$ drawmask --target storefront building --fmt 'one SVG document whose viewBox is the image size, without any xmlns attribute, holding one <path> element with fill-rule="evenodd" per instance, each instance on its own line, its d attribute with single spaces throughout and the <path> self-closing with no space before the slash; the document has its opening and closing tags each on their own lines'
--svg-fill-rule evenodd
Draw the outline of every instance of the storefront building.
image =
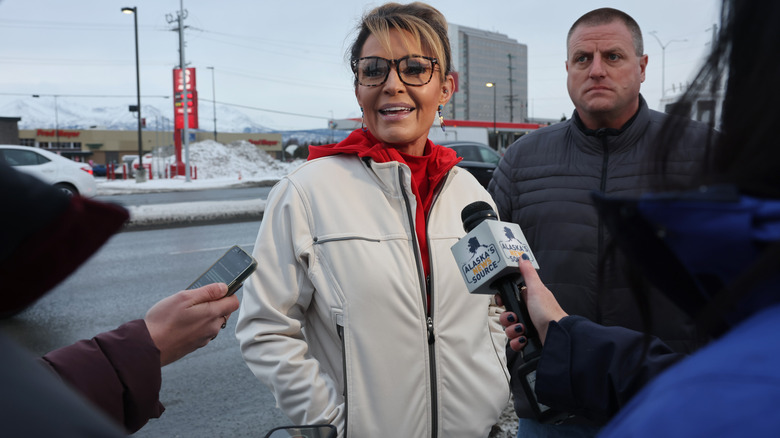
<svg viewBox="0 0 780 438">
<path fill-rule="evenodd" d="M 127 131 L 88 129 L 84 130 L 72 129 L 21 129 L 19 133 L 19 144 L 46 149 L 77 161 L 105 164 L 122 162 L 125 155 L 138 155 L 138 131 Z M 282 135 L 278 133 L 218 133 L 219 142 L 225 144 L 241 140 L 247 141 L 278 159 L 282 158 Z M 150 153 L 162 148 L 173 148 L 173 131 L 159 131 L 143 130 L 142 135 L 142 148 L 144 153 Z M 189 131 L 189 144 L 214 139 L 214 132 Z"/>
</svg>

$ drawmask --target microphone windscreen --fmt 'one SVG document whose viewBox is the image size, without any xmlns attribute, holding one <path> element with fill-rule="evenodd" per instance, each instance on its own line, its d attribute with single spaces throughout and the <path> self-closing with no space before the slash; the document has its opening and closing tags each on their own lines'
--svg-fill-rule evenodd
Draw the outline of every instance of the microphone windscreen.
<svg viewBox="0 0 780 438">
<path fill-rule="evenodd" d="M 486 201 L 476 201 L 469 204 L 461 211 L 461 218 L 465 231 L 469 232 L 481 222 L 488 219 L 498 220 L 498 215 Z"/>
</svg>

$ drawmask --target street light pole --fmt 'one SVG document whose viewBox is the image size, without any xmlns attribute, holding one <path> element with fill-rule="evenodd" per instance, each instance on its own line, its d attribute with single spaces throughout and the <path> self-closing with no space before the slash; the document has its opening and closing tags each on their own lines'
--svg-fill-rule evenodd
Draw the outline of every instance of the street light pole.
<svg viewBox="0 0 780 438">
<path fill-rule="evenodd" d="M 496 113 L 497 109 L 496 100 L 496 92 L 497 88 L 494 84 L 493 89 L 493 120 L 494 134 L 497 135 L 496 120 Z"/>
<path fill-rule="evenodd" d="M 138 122 L 137 126 L 138 142 L 139 167 L 136 173 L 136 183 L 146 182 L 145 168 L 143 166 L 142 128 L 142 116 L 141 103 L 140 80 L 139 54 L 138 35 L 137 12 L 137 7 L 122 7 L 122 12 L 126 14 L 132 14 L 134 18 L 135 42 L 136 72 L 137 98 L 137 112 Z"/>
<path fill-rule="evenodd" d="M 55 134 L 56 142 L 54 145 L 50 145 L 50 149 L 60 149 L 59 140 L 58 117 L 58 106 L 57 99 L 58 95 L 51 95 L 54 99 L 55 121 Z M 32 97 L 34 98 L 38 98 L 43 95 L 33 94 Z"/>
<path fill-rule="evenodd" d="M 58 106 L 57 95 L 54 95 L 55 120 L 55 128 L 56 146 L 55 146 L 58 150 L 61 146 L 60 145 L 59 133 L 58 122 Z"/>
<path fill-rule="evenodd" d="M 497 135 L 496 120 L 496 84 L 493 82 L 489 82 L 485 84 L 487 88 L 492 88 L 493 90 L 493 121 L 494 135 Z M 498 143 L 498 139 L 496 139 L 496 143 Z"/>
<path fill-rule="evenodd" d="M 214 123 L 214 141 L 217 142 L 217 127 L 216 108 L 215 85 L 215 79 L 214 67 L 206 67 L 212 71 L 212 96 Z"/>
<path fill-rule="evenodd" d="M 673 42 L 684 42 L 688 39 L 679 40 L 675 39 L 670 40 L 665 44 L 663 44 L 657 35 L 657 31 L 652 31 L 648 33 L 653 36 L 658 42 L 662 49 L 662 98 L 665 97 L 665 90 L 666 92 L 665 83 L 665 50 L 667 46 Z"/>
</svg>

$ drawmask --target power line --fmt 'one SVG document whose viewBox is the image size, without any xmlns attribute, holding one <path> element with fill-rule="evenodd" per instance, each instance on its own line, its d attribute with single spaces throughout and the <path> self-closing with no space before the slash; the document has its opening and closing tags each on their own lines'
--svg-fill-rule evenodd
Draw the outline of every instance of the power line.
<svg viewBox="0 0 780 438">
<path fill-rule="evenodd" d="M 330 120 L 329 117 L 283 111 L 246 105 L 217 101 L 200 97 L 198 101 L 203 101 L 231 107 L 235 107 L 285 115 L 290 115 L 295 116 L 326 120 Z M 57 97 L 80 98 L 135 98 L 135 95 L 86 95 L 70 94 L 56 94 Z M 8 93 L 0 92 L 0 95 L 9 96 L 23 96 L 27 97 L 38 96 L 48 97 L 55 96 L 55 94 L 12 93 Z M 141 95 L 145 98 L 168 98 L 171 96 L 155 95 Z"/>
<path fill-rule="evenodd" d="M 22 28 L 27 30 L 34 29 L 55 29 L 60 30 L 65 29 L 82 31 L 86 30 L 93 31 L 124 31 L 123 27 L 112 24 L 97 23 L 56 22 L 49 21 L 19 20 L 11 20 L 5 19 L 0 21 L 0 25 L 4 28 Z"/>
<path fill-rule="evenodd" d="M 220 104 L 220 105 L 236 107 L 279 114 L 319 119 L 330 120 L 330 117 L 312 115 L 297 113 L 275 110 L 244 105 L 239 104 L 235 104 L 211 100 L 203 98 L 199 98 L 200 101 L 203 101 Z"/>
<path fill-rule="evenodd" d="M 113 95 L 91 94 L 70 94 L 48 93 L 10 93 L 0 92 L 0 95 L 13 96 L 22 96 L 31 97 L 42 96 L 49 97 L 53 96 L 75 98 L 122 98 L 131 97 L 135 99 L 136 95 Z M 171 96 L 163 95 L 142 95 L 142 97 L 151 98 L 168 98 Z"/>
<path fill-rule="evenodd" d="M 90 66 L 123 66 L 135 61 L 125 60 L 96 59 L 92 58 L 86 59 L 71 58 L 65 59 L 48 57 L 44 59 L 38 58 L 33 58 L 17 57 L 15 58 L 6 58 L 0 59 L 0 64 L 5 64 L 17 66 L 20 65 L 39 65 L 68 66 L 86 68 Z M 148 61 L 143 63 L 144 66 L 169 66 L 171 62 L 158 60 L 150 62 Z"/>
</svg>

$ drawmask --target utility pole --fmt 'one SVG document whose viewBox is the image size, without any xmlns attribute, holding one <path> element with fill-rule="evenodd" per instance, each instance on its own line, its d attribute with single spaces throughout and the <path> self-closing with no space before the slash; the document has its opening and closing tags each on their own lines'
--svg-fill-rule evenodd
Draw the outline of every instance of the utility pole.
<svg viewBox="0 0 780 438">
<path fill-rule="evenodd" d="M 185 165 L 185 182 L 191 182 L 189 151 L 189 142 L 188 127 L 189 111 L 187 91 L 187 79 L 184 46 L 185 48 L 184 35 L 184 28 L 183 21 L 187 16 L 187 11 L 183 9 L 183 0 L 180 0 L 180 8 L 175 19 L 179 36 L 179 41 L 180 63 L 182 91 L 183 119 L 182 140 L 185 155 L 184 159 Z M 165 16 L 169 23 L 172 23 L 174 20 L 170 14 Z"/>
<path fill-rule="evenodd" d="M 183 8 L 183 0 L 180 0 L 180 9 L 178 15 L 178 24 L 180 55 L 180 66 L 182 78 L 181 82 L 184 88 L 182 99 L 184 111 L 183 118 L 183 142 L 185 154 L 185 182 L 191 182 L 189 151 L 189 137 L 188 133 L 189 111 L 186 74 L 184 31 L 183 21 L 185 17 L 185 12 Z"/>
<path fill-rule="evenodd" d="M 712 41 L 711 45 L 713 51 L 717 47 L 718 34 L 718 28 L 717 24 L 713 24 L 712 31 Z M 712 92 L 713 100 L 715 100 L 715 93 L 719 90 L 720 86 L 719 81 L 720 83 L 720 75 L 713 78 L 712 88 Z"/>
<path fill-rule="evenodd" d="M 205 67 L 212 71 L 212 95 L 213 111 L 214 133 L 214 141 L 217 142 L 217 125 L 216 108 L 215 85 L 215 70 L 213 66 Z"/>
<path fill-rule="evenodd" d="M 513 103 L 514 99 L 513 90 L 513 82 L 512 73 L 513 69 L 512 64 L 512 55 L 507 53 L 508 59 L 509 81 L 509 94 L 508 99 L 510 114 L 510 122 L 514 122 L 513 113 L 514 106 Z"/>
</svg>

